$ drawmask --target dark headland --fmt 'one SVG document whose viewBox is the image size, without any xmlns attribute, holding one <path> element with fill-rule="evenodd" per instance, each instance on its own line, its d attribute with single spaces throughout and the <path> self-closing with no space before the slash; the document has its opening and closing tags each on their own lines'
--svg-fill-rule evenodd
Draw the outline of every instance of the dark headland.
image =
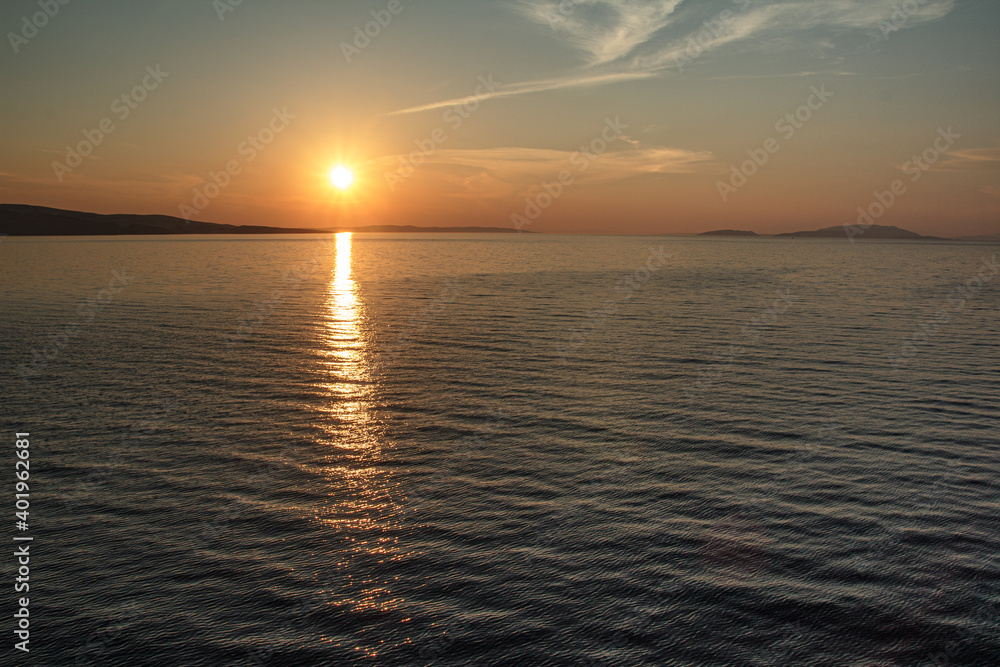
<svg viewBox="0 0 1000 667">
<path fill-rule="evenodd" d="M 224 224 L 192 221 L 165 215 L 134 215 L 128 214 L 106 215 L 27 205 L 0 204 L 0 235 L 18 236 L 107 235 L 167 235 L 200 234 L 323 234 L 340 231 L 386 233 L 518 233 L 514 228 L 490 227 L 423 227 L 404 225 L 380 225 L 360 227 L 310 228 L 297 228 Z"/>
</svg>

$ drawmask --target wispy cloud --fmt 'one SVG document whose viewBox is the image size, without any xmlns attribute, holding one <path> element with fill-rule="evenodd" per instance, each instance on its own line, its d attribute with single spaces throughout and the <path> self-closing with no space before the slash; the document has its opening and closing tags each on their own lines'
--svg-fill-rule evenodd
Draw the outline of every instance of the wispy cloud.
<svg viewBox="0 0 1000 667">
<path fill-rule="evenodd" d="M 531 21 L 551 26 L 553 36 L 585 54 L 580 70 L 558 76 L 503 86 L 480 99 L 507 97 L 575 87 L 600 86 L 661 75 L 672 70 L 696 48 L 698 54 L 752 50 L 778 41 L 787 48 L 816 42 L 815 29 L 852 30 L 880 34 L 880 26 L 892 25 L 893 31 L 911 28 L 944 17 L 955 7 L 956 0 L 923 0 L 901 16 L 899 0 L 740 0 L 730 3 L 695 3 L 682 0 L 655 0 L 647 3 L 630 0 L 520 0 L 514 7 Z M 414 113 L 470 102 L 472 98 L 462 97 L 402 109 L 387 115 Z M 707 22 L 711 22 L 715 30 L 706 30 Z"/>
<path fill-rule="evenodd" d="M 725 46 L 739 44 L 747 48 L 762 44 L 765 37 L 779 38 L 789 46 L 814 41 L 816 37 L 810 31 L 821 28 L 878 32 L 883 25 L 892 25 L 894 29 L 905 29 L 942 18 L 954 8 L 956 0 L 926 0 L 913 11 L 900 17 L 898 0 L 855 0 L 793 1 L 781 0 L 763 3 L 756 3 L 748 0 L 746 10 L 730 9 L 730 15 L 722 21 L 726 28 L 720 32 L 705 32 L 702 23 L 685 34 L 674 36 L 665 44 L 647 54 L 635 56 L 632 67 L 649 70 L 669 68 L 682 56 L 688 54 L 694 43 L 701 54 L 716 51 Z"/>
<path fill-rule="evenodd" d="M 670 25 L 674 11 L 684 0 L 656 0 L 645 2 L 636 2 L 632 0 L 522 0 L 516 7 L 532 21 L 548 25 L 571 45 L 587 53 L 589 66 L 613 62 L 630 54 L 634 49 L 650 40 L 657 32 Z"/>
<path fill-rule="evenodd" d="M 642 175 L 661 174 L 697 173 L 712 167 L 714 158 L 711 152 L 662 147 L 634 147 L 608 152 L 589 162 L 586 170 L 580 170 L 574 160 L 575 151 L 511 147 L 487 149 L 440 150 L 429 157 L 416 174 L 450 184 L 452 197 L 499 198 L 526 194 L 543 182 L 555 180 L 562 170 L 570 170 L 574 175 L 575 182 L 593 184 L 620 181 Z M 387 155 L 372 161 L 369 166 L 378 170 L 394 170 L 404 155 Z"/>
<path fill-rule="evenodd" d="M 1000 169 L 1000 148 L 972 148 L 948 152 L 947 157 L 939 163 L 939 168 L 946 171 L 972 171 Z"/>
</svg>

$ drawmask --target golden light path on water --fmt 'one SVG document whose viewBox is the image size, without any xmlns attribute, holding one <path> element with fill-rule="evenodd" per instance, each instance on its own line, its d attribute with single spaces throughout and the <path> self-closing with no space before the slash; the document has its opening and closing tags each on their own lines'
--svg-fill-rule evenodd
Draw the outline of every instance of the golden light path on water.
<svg viewBox="0 0 1000 667">
<path fill-rule="evenodd" d="M 398 559 L 400 555 L 389 529 L 397 522 L 400 509 L 393 481 L 386 471 L 384 445 L 372 409 L 374 384 L 370 366 L 368 338 L 363 326 L 365 310 L 352 272 L 352 233 L 338 233 L 336 237 L 336 257 L 329 285 L 320 350 L 326 381 L 321 385 L 327 400 L 321 409 L 320 425 L 326 434 L 325 441 L 340 452 L 332 458 L 328 470 L 334 498 L 326 509 L 317 512 L 316 518 L 327 527 L 349 537 L 352 548 L 339 553 L 336 565 L 350 585 L 341 590 L 349 596 L 342 601 L 359 610 L 389 611 L 400 608 L 402 601 L 395 596 L 384 577 L 378 576 L 379 564 Z M 366 646 L 359 649 L 375 658 L 378 646 Z"/>
<path fill-rule="evenodd" d="M 326 365 L 332 380 L 326 387 L 332 400 L 330 407 L 331 416 L 354 427 L 367 420 L 368 414 L 365 403 L 370 383 L 365 358 L 365 340 L 360 327 L 361 312 L 356 284 L 352 276 L 352 233 L 341 233 L 336 235 L 336 253 L 334 270 L 328 292 L 325 345 L 323 352 L 327 358 Z M 363 443 L 354 442 L 353 438 L 346 442 L 337 442 L 339 446 L 354 448 Z"/>
</svg>

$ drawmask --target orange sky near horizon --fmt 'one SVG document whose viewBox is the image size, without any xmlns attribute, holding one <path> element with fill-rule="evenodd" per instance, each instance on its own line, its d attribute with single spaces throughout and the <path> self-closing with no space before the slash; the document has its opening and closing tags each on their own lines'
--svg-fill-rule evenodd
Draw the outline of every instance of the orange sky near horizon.
<svg viewBox="0 0 1000 667">
<path fill-rule="evenodd" d="M 655 1 L 639 5 L 621 0 L 412 3 L 319 7 L 303 2 L 238 6 L 229 11 L 156 2 L 135 6 L 119 0 L 102 0 L 93 7 L 66 5 L 29 39 L 20 37 L 28 4 L 10 3 L 0 9 L 0 22 L 14 34 L 0 68 L 9 97 L 3 116 L 7 136 L 0 152 L 0 201 L 106 213 L 165 214 L 211 222 L 306 227 L 394 225 L 511 227 L 537 232 L 671 234 L 730 228 L 777 234 L 857 222 L 860 210 L 885 211 L 873 221 L 940 236 L 1000 234 L 1000 78 L 1000 49 L 992 35 L 1000 6 L 952 0 L 928 0 L 901 14 L 896 3 L 880 0 L 805 5 L 781 0 Z M 331 186 L 328 171 L 339 163 L 351 169 L 356 180 L 344 190 Z"/>
</svg>

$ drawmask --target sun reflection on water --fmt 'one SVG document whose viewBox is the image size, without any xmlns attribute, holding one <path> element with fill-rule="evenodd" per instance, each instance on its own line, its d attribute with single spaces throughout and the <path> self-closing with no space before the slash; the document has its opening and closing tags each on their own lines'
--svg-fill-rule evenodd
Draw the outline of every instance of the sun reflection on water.
<svg viewBox="0 0 1000 667">
<path fill-rule="evenodd" d="M 364 431 L 353 428 L 368 420 L 367 402 L 370 392 L 370 382 L 365 361 L 365 340 L 360 325 L 362 314 L 356 284 L 352 275 L 352 233 L 338 233 L 336 237 L 336 255 L 333 276 L 328 291 L 325 343 L 322 353 L 326 358 L 325 365 L 332 380 L 325 386 L 331 399 L 328 409 L 330 415 L 342 423 L 346 422 L 352 432 L 344 435 L 354 436 L 364 435 Z M 366 444 L 357 441 L 355 436 L 338 440 L 337 445 L 353 447 Z"/>
<path fill-rule="evenodd" d="M 394 595 L 387 581 L 380 581 L 378 576 L 356 576 L 375 565 L 399 558 L 398 546 L 391 530 L 398 521 L 400 507 L 397 501 L 396 486 L 385 465 L 384 441 L 372 410 L 374 387 L 368 354 L 368 339 L 364 326 L 365 311 L 352 267 L 352 233 L 336 234 L 336 257 L 328 290 L 319 350 L 323 367 L 322 389 L 326 398 L 321 409 L 320 425 L 326 435 L 325 442 L 337 450 L 331 455 L 327 473 L 333 490 L 328 505 L 317 509 L 315 518 L 323 525 L 348 538 L 349 548 L 338 557 L 337 569 L 355 573 L 346 602 L 356 609 L 388 611 L 399 609 L 403 601 Z"/>
</svg>

